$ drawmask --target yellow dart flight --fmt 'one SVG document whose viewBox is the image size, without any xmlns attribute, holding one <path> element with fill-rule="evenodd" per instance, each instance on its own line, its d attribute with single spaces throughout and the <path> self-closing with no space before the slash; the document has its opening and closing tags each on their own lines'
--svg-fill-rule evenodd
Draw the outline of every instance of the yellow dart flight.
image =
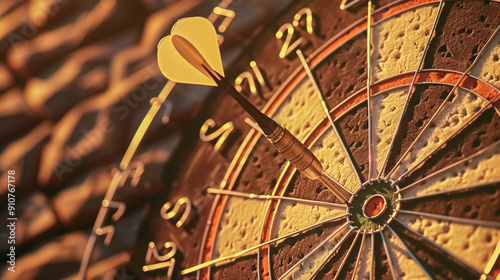
<svg viewBox="0 0 500 280">
<path fill-rule="evenodd" d="M 163 38 L 158 45 L 158 63 L 160 70 L 165 77 L 174 82 L 213 86 L 217 86 L 217 83 L 206 72 L 202 65 L 209 69 L 213 70 L 224 77 L 224 72 L 217 39 L 217 34 L 214 27 L 211 22 L 204 18 L 200 17 L 192 17 L 179 20 L 173 27 L 170 35 Z"/>
</svg>

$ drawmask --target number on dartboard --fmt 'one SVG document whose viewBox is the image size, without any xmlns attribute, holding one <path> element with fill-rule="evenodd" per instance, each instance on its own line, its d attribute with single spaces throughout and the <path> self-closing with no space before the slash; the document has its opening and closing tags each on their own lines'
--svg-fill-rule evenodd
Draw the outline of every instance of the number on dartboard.
<svg viewBox="0 0 500 280">
<path fill-rule="evenodd" d="M 235 87 L 241 94 L 243 90 L 242 85 L 245 80 L 247 80 L 250 92 L 258 97 L 262 97 L 262 88 L 268 85 L 260 69 L 255 61 L 251 61 L 250 66 L 252 69 L 253 74 L 249 71 L 246 71 L 237 76 L 234 83 Z M 255 78 L 258 82 L 259 86 L 258 87 Z"/>
<path fill-rule="evenodd" d="M 162 207 L 160 211 L 160 214 L 163 219 L 168 220 L 174 219 L 180 215 L 180 218 L 177 220 L 176 225 L 177 227 L 181 227 L 187 220 L 192 210 L 192 205 L 191 201 L 187 198 L 183 197 L 178 200 L 172 208 L 172 203 L 170 202 L 165 203 Z M 183 205 L 185 205 L 184 209 L 181 214 L 180 214 L 182 206 Z"/>
<path fill-rule="evenodd" d="M 236 15 L 234 11 L 227 9 L 227 7 L 230 3 L 230 1 L 226 3 L 226 1 L 222 1 L 218 6 L 214 8 L 208 18 L 212 23 L 216 24 L 216 22 L 220 22 L 220 23 L 217 29 L 221 34 L 224 33 Z M 219 35 L 218 38 L 219 45 L 223 43 L 224 37 L 221 35 Z"/>
<path fill-rule="evenodd" d="M 99 236 L 105 235 L 106 236 L 104 242 L 105 245 L 109 246 L 110 243 L 114 234 L 115 230 L 114 226 L 110 225 L 107 226 L 96 228 L 95 234 Z"/>
<path fill-rule="evenodd" d="M 116 222 L 124 213 L 126 209 L 126 204 L 122 202 L 114 201 L 109 201 L 105 199 L 105 200 L 102 201 L 102 206 L 104 207 L 116 209 L 116 211 L 112 216 L 112 220 Z"/>
<path fill-rule="evenodd" d="M 293 40 L 295 29 L 299 27 L 299 23 L 302 18 L 305 17 L 305 28 L 308 34 L 314 34 L 313 23 L 313 19 L 312 11 L 308 8 L 303 8 L 298 12 L 294 15 L 294 19 L 292 23 L 286 23 L 281 26 L 276 33 L 276 38 L 280 40 L 285 36 L 279 55 L 280 58 L 284 58 L 306 41 L 303 37 L 299 37 L 294 42 Z"/>
<path fill-rule="evenodd" d="M 200 129 L 200 139 L 205 142 L 208 142 L 219 138 L 216 143 L 214 147 L 215 151 L 219 151 L 222 146 L 234 129 L 234 125 L 232 122 L 228 122 L 223 125 L 215 131 L 207 135 L 208 128 L 212 128 L 216 126 L 215 120 L 211 119 L 207 119 Z"/>
<path fill-rule="evenodd" d="M 165 242 L 163 246 L 168 252 L 162 255 L 161 255 L 158 250 L 154 242 L 149 242 L 148 247 L 145 258 L 145 263 L 149 263 L 153 256 L 158 263 L 151 264 L 147 264 L 142 267 L 142 271 L 146 272 L 161 269 L 167 269 L 167 277 L 171 278 L 175 267 L 175 259 L 173 258 L 177 251 L 177 245 L 173 242 Z"/>
<path fill-rule="evenodd" d="M 214 8 L 212 14 L 208 17 L 209 20 L 213 18 L 213 22 L 215 22 L 218 18 L 223 17 L 224 17 L 217 29 L 219 32 L 224 33 L 231 22 L 234 18 L 235 16 L 235 12 L 218 6 Z"/>
<path fill-rule="evenodd" d="M 366 0 L 343 0 L 340 6 L 340 9 L 343 10 L 348 9 L 358 4 L 363 3 L 368 1 Z"/>
<path fill-rule="evenodd" d="M 120 182 L 119 181 L 118 187 L 123 187 L 126 183 L 129 179 L 130 181 L 130 186 L 134 188 L 137 187 L 138 184 L 141 178 L 141 177 L 145 170 L 145 164 L 140 161 L 134 161 L 129 164 L 129 166 L 124 170 L 123 170 Z"/>
</svg>

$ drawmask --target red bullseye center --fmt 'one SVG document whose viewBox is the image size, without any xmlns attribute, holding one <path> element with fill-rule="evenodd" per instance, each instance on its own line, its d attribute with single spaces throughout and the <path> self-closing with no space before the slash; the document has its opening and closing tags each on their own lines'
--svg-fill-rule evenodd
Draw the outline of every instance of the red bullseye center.
<svg viewBox="0 0 500 280">
<path fill-rule="evenodd" d="M 387 207 L 387 203 L 385 197 L 381 195 L 377 194 L 368 198 L 365 202 L 363 206 L 363 214 L 368 218 L 372 219 L 378 217 L 382 214 L 383 214 Z"/>
</svg>

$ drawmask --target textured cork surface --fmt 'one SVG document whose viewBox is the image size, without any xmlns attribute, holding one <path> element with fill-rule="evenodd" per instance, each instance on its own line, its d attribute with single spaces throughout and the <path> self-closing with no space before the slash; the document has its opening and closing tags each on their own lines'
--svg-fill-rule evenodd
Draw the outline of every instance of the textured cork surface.
<svg viewBox="0 0 500 280">
<path fill-rule="evenodd" d="M 373 41 L 375 45 L 373 49 L 372 59 L 373 69 L 373 82 L 398 74 L 408 72 L 412 72 L 416 70 L 421 59 L 425 44 L 429 37 L 430 32 L 438 10 L 436 4 L 433 4 L 408 10 L 403 13 L 373 27 Z"/>
<path fill-rule="evenodd" d="M 488 104 L 476 95 L 459 89 L 445 105 L 428 128 L 423 133 L 421 137 L 412 148 L 408 154 L 397 168 L 394 177 L 397 178 L 407 171 L 412 169 L 427 158 L 433 152 L 450 139 L 453 135 L 459 131 L 479 115 L 475 114 Z"/>
<path fill-rule="evenodd" d="M 306 78 L 297 88 L 293 93 L 280 107 L 279 111 L 275 114 L 274 119 L 283 125 L 298 139 L 302 141 L 326 115 L 321 105 L 319 96 L 317 94 L 308 78 Z"/>
<path fill-rule="evenodd" d="M 397 279 L 429 279 L 415 261 L 413 261 L 411 256 L 398 238 L 388 230 L 383 230 L 384 237 L 386 242 L 390 257 L 393 261 L 393 268 L 396 275 L 392 275 Z"/>
<path fill-rule="evenodd" d="M 315 145 L 312 150 L 322 164 L 325 172 L 347 189 L 352 192 L 360 186 L 360 184 L 352 165 L 339 139 L 333 130 L 333 128 L 329 128 L 325 133 L 318 141 Z"/>
<path fill-rule="evenodd" d="M 372 108 L 377 108 L 372 111 L 372 123 L 373 127 L 372 132 L 372 142 L 374 163 L 372 167 L 373 174 L 377 174 L 382 166 L 389 149 L 393 136 L 397 128 L 399 119 L 401 115 L 404 103 L 407 96 L 407 90 L 403 89 L 395 89 L 397 90 L 392 90 L 385 94 L 375 96 L 371 101 Z"/>
<path fill-rule="evenodd" d="M 500 33 L 498 33 L 493 39 L 489 46 L 484 50 L 484 53 L 479 59 L 476 66 L 472 69 L 471 74 L 490 83 L 498 88 L 500 85 Z"/>
<path fill-rule="evenodd" d="M 358 259 L 357 258 L 358 264 L 357 270 L 353 271 L 354 276 L 353 279 L 358 280 L 366 280 L 370 279 L 371 261 L 373 256 L 373 252 L 371 250 L 372 242 L 371 235 L 367 235 L 364 242 L 359 246 L 361 246 L 359 250 L 361 252 Z"/>
<path fill-rule="evenodd" d="M 223 218 L 220 223 L 221 227 L 216 239 L 214 257 L 223 257 L 231 255 L 247 248 L 258 244 L 259 239 L 262 226 L 263 215 L 265 214 L 263 210 L 265 205 L 264 201 L 236 198 L 232 198 L 226 207 Z"/>
<path fill-rule="evenodd" d="M 451 223 L 447 221 L 441 221 L 434 219 L 426 218 L 422 218 L 406 215 L 400 215 L 399 219 L 415 230 L 451 252 L 455 255 L 461 258 L 478 270 L 484 269 L 497 245 L 500 235 L 500 230 L 492 228 L 456 223 Z"/>
<path fill-rule="evenodd" d="M 469 162 L 447 170 L 447 172 L 440 174 L 404 191 L 404 196 L 418 196 L 436 193 L 437 192 L 449 191 L 461 189 L 472 186 L 495 182 L 500 180 L 500 175 L 496 170 L 500 161 L 500 150 L 498 147 L 495 151 L 484 153 L 482 156 L 478 156 Z"/>
</svg>

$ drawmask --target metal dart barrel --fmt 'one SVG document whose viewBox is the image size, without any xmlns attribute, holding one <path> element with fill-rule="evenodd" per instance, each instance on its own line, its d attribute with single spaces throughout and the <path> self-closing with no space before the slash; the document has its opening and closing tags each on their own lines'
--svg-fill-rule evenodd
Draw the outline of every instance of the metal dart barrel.
<svg viewBox="0 0 500 280">
<path fill-rule="evenodd" d="M 322 165 L 316 156 L 300 141 L 284 127 L 278 124 L 277 128 L 270 135 L 266 135 L 267 138 L 280 153 L 285 158 L 303 174 L 310 179 L 315 180 L 319 180 L 339 198 L 346 205 L 351 206 L 348 200 L 348 198 L 339 187 L 335 184 L 334 180 L 325 173 L 324 173 Z"/>
<path fill-rule="evenodd" d="M 270 135 L 266 135 L 267 138 L 280 153 L 280 154 L 292 164 L 309 179 L 316 180 L 320 178 L 323 172 L 323 168 L 320 162 L 314 154 L 308 149 L 294 136 L 286 129 L 283 126 L 279 125 Z"/>
</svg>

